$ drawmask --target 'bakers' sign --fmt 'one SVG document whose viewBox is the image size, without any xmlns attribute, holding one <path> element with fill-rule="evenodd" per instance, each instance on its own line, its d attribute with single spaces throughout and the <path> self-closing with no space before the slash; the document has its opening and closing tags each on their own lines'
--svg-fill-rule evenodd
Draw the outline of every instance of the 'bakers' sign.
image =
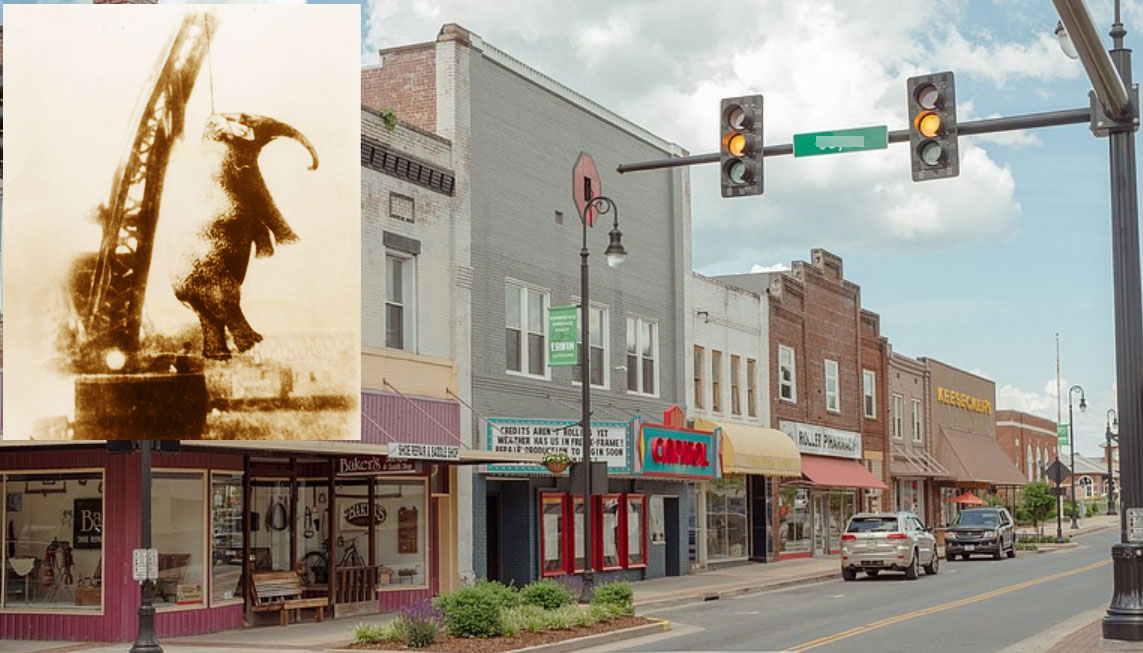
<svg viewBox="0 0 1143 653">
<path fill-rule="evenodd" d="M 383 473 L 415 473 L 417 469 L 415 461 L 409 460 L 395 460 L 382 456 L 371 456 L 364 455 L 343 457 L 338 460 L 338 475 L 371 475 Z"/>
</svg>

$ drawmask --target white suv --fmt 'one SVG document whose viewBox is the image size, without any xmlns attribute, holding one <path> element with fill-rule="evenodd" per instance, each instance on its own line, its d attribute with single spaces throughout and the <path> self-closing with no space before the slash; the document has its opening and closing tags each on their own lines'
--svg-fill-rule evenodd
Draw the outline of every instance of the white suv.
<svg viewBox="0 0 1143 653">
<path fill-rule="evenodd" d="M 917 578 L 923 565 L 926 575 L 938 574 L 939 559 L 935 537 L 912 512 L 896 512 L 891 513 L 858 513 L 851 518 L 841 539 L 841 567 L 843 579 L 847 581 L 854 580 L 858 571 L 863 571 L 870 576 L 876 576 L 883 570 L 904 571 L 907 579 L 913 580 Z"/>
</svg>

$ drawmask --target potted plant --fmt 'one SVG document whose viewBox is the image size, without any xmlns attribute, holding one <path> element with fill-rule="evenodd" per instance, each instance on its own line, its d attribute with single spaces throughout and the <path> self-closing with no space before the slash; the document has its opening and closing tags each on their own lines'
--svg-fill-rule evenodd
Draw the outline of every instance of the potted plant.
<svg viewBox="0 0 1143 653">
<path fill-rule="evenodd" d="M 570 465 L 571 461 L 569 455 L 565 452 L 550 452 L 543 457 L 543 465 L 552 473 L 557 474 L 561 473 Z"/>
</svg>

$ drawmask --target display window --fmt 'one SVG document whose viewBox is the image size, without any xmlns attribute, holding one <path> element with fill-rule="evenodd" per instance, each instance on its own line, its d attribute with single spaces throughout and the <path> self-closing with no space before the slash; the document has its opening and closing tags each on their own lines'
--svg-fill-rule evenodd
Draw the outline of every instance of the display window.
<svg viewBox="0 0 1143 653">
<path fill-rule="evenodd" d="M 156 470 L 153 474 L 151 497 L 152 546 L 159 551 L 159 576 L 154 586 L 154 604 L 156 608 L 178 607 L 183 608 L 206 607 L 206 514 L 205 471 L 176 471 Z"/>
<path fill-rule="evenodd" d="M 593 497 L 593 541 L 591 546 L 595 569 L 604 570 L 646 567 L 647 531 L 647 497 L 643 494 L 609 494 Z M 555 576 L 584 571 L 583 498 L 563 493 L 542 492 L 540 496 L 541 544 L 542 557 L 541 572 L 543 576 Z"/>
<path fill-rule="evenodd" d="M 391 589 L 395 590 L 428 586 L 428 546 L 427 542 L 428 494 L 427 480 L 423 479 L 398 480 L 377 478 L 375 482 L 375 497 L 374 520 L 376 524 L 375 543 L 375 558 L 378 574 L 378 588 L 382 590 Z M 366 551 L 367 537 L 363 535 L 361 550 Z M 359 560 L 364 564 L 368 561 Z"/>
<path fill-rule="evenodd" d="M 0 476 L 5 502 L 0 508 L 4 523 L 0 536 L 0 567 L 4 570 L 0 582 L 0 606 L 21 611 L 102 611 L 104 596 L 102 579 L 103 541 L 103 470 L 74 470 L 65 472 L 27 472 Z"/>
<path fill-rule="evenodd" d="M 584 526 L 584 502 L 582 496 L 578 496 L 572 498 L 573 510 L 572 524 L 573 522 L 574 551 L 573 568 L 575 573 L 580 573 L 584 571 L 586 567 L 585 541 Z"/>
<path fill-rule="evenodd" d="M 595 543 L 597 568 L 604 570 L 618 569 L 622 567 L 619 547 L 622 540 L 620 526 L 620 505 L 621 495 L 604 495 L 595 497 L 595 508 L 594 523 L 596 528 Z"/>
<path fill-rule="evenodd" d="M 210 504 L 211 508 L 211 590 L 210 601 L 212 606 L 224 605 L 233 602 L 241 602 L 244 594 L 241 584 L 243 567 L 242 563 L 244 531 L 243 526 L 243 477 L 241 473 L 229 472 L 212 472 L 211 477 Z"/>
<path fill-rule="evenodd" d="M 541 545 L 543 554 L 542 565 L 542 571 L 545 576 L 565 575 L 567 566 L 566 553 L 566 531 L 565 527 L 566 517 L 566 503 L 563 494 L 544 493 L 541 498 Z"/>
<path fill-rule="evenodd" d="M 290 526 L 291 504 L 290 481 L 286 479 L 253 479 L 251 483 L 250 514 L 249 534 L 251 555 L 254 572 L 272 571 L 287 571 L 291 569 L 291 531 Z"/>
<path fill-rule="evenodd" d="M 779 529 L 779 550 L 780 554 L 810 553 L 811 537 L 809 522 L 811 512 L 808 489 L 791 486 L 781 486 L 778 495 Z"/>
<path fill-rule="evenodd" d="M 734 475 L 710 481 L 706 494 L 706 532 L 708 560 L 740 559 L 748 555 L 748 542 L 746 488 L 745 476 Z"/>
<path fill-rule="evenodd" d="M 328 575 L 329 505 L 329 486 L 328 479 L 298 479 L 297 484 L 297 509 L 295 514 L 296 552 L 306 585 L 318 590 L 328 590 Z"/>
<path fill-rule="evenodd" d="M 647 533 L 646 518 L 646 497 L 642 495 L 629 495 L 624 496 L 626 532 L 626 568 L 646 567 L 646 537 Z"/>
</svg>

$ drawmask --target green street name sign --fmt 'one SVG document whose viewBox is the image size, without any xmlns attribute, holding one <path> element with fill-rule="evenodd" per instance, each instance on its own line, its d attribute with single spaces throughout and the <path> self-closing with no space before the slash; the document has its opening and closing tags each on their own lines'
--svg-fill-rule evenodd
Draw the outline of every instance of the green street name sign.
<svg viewBox="0 0 1143 653">
<path fill-rule="evenodd" d="M 795 157 L 809 156 L 880 149 L 886 149 L 888 145 L 888 135 L 887 126 L 870 127 L 835 131 L 800 134 L 795 134 L 793 138 L 793 153 Z"/>
<path fill-rule="evenodd" d="M 1069 429 L 1067 424 L 1057 424 L 1057 431 L 1058 447 L 1068 446 L 1070 441 L 1069 438 Z"/>
<path fill-rule="evenodd" d="M 578 306 L 573 306 L 549 307 L 549 366 L 573 366 L 579 364 L 577 346 Z"/>
</svg>

